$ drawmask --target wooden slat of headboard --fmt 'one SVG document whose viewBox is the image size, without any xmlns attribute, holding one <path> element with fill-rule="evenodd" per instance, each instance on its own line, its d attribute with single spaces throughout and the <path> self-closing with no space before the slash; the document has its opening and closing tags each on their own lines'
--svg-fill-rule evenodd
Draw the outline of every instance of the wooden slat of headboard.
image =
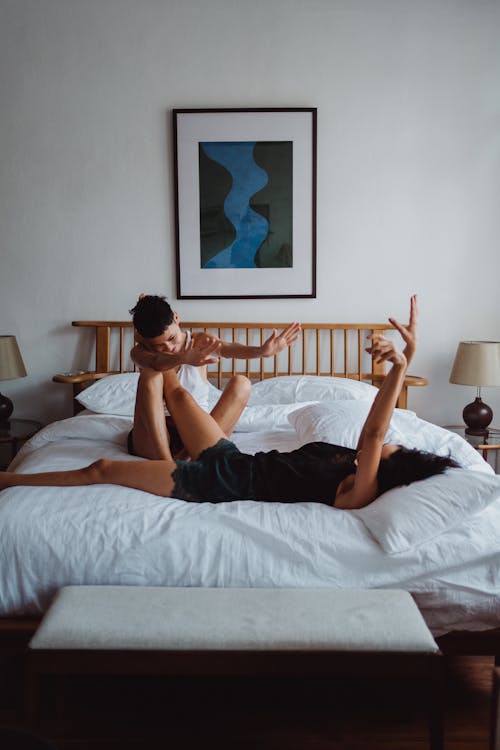
<svg viewBox="0 0 500 750">
<path fill-rule="evenodd" d="M 107 372 L 110 368 L 110 340 L 111 326 L 100 326 L 96 328 L 96 372 Z"/>
<path fill-rule="evenodd" d="M 362 377 L 362 366 L 363 350 L 362 331 L 358 330 L 357 336 L 358 342 L 357 340 L 358 346 L 358 376 L 360 380 Z"/>
</svg>

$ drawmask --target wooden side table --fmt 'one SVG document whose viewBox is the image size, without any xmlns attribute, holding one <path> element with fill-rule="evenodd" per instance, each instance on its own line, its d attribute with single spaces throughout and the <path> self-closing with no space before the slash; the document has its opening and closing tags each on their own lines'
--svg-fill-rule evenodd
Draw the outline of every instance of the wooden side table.
<svg viewBox="0 0 500 750">
<path fill-rule="evenodd" d="M 30 438 L 41 429 L 42 425 L 40 422 L 34 420 L 20 419 L 10 419 L 9 427 L 6 429 L 0 429 L 0 448 L 4 445 L 10 445 L 11 456 L 9 460 L 13 459 L 21 446 L 21 444 Z M 4 469 L 9 464 L 5 464 Z"/>
<path fill-rule="evenodd" d="M 481 453 L 484 460 L 488 462 L 492 456 L 492 465 L 496 473 L 500 473 L 499 457 L 500 447 L 500 429 L 493 427 L 488 429 L 488 437 L 470 435 L 466 434 L 464 425 L 447 425 L 445 428 L 462 436 L 477 450 Z"/>
</svg>

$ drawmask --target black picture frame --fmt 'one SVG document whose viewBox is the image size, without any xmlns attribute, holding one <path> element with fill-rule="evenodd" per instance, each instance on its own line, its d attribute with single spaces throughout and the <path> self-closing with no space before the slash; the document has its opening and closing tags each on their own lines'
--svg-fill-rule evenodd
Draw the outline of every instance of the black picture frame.
<svg viewBox="0 0 500 750">
<path fill-rule="evenodd" d="M 224 108 L 220 109 L 173 109 L 177 299 L 247 299 L 316 298 L 316 198 L 317 108 Z"/>
</svg>

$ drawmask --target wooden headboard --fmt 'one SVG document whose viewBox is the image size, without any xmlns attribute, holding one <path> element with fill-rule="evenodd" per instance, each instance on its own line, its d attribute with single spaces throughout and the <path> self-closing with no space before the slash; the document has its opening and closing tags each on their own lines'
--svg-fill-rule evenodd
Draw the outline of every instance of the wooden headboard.
<svg viewBox="0 0 500 750">
<path fill-rule="evenodd" d="M 220 389 L 233 374 L 240 373 L 255 381 L 283 375 L 300 375 L 304 374 L 341 377 L 369 381 L 376 385 L 382 381 L 385 373 L 385 364 L 375 364 L 364 350 L 368 343 L 368 336 L 375 331 L 390 332 L 394 328 L 388 324 L 360 323 L 355 324 L 325 323 L 304 323 L 299 338 L 290 349 L 270 358 L 246 360 L 221 359 L 215 364 L 209 366 L 209 379 Z M 89 341 L 93 362 L 83 362 L 80 370 L 75 373 L 56 374 L 53 378 L 55 382 L 73 384 L 74 396 L 94 381 L 107 375 L 133 371 L 134 367 L 129 355 L 133 342 L 133 326 L 131 321 L 73 321 L 72 326 L 86 329 L 93 340 Z M 184 330 L 203 331 L 215 334 L 225 341 L 236 341 L 243 344 L 261 345 L 274 329 L 283 330 L 287 324 L 277 323 L 186 322 L 180 324 Z M 424 377 L 407 376 L 398 404 L 399 408 L 407 408 L 407 386 L 424 386 L 428 382 Z M 76 402 L 75 413 L 79 408 Z"/>
</svg>

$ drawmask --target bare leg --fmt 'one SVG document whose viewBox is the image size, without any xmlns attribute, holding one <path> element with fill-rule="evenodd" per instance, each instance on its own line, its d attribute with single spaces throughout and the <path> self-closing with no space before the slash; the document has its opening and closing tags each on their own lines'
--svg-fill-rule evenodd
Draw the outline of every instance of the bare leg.
<svg viewBox="0 0 500 750">
<path fill-rule="evenodd" d="M 136 455 L 153 460 L 164 460 L 171 456 L 169 444 L 168 430 L 166 429 L 164 411 L 164 399 L 173 386 L 173 375 L 172 371 L 160 372 L 145 368 L 141 373 L 138 384 L 134 416 L 133 443 Z M 219 425 L 225 436 L 230 436 L 248 400 L 251 389 L 250 381 L 243 375 L 238 374 L 232 377 L 227 384 L 222 395 L 210 414 Z M 191 455 L 188 450 L 185 455 Z"/>
<path fill-rule="evenodd" d="M 15 486 L 82 486 L 98 484 L 114 484 L 129 487 L 165 497 L 171 496 L 174 484 L 172 473 L 177 466 L 171 458 L 169 460 L 123 461 L 113 461 L 102 458 L 84 469 L 32 474 L 23 474 L 4 472 L 0 472 L 0 490 Z"/>
<path fill-rule="evenodd" d="M 187 451 L 192 458 L 196 459 L 203 450 L 214 445 L 221 439 L 226 438 L 226 435 L 211 415 L 207 413 L 197 404 L 189 393 L 179 385 L 176 374 L 168 370 L 164 375 L 164 391 L 168 409 L 175 422 Z"/>
<path fill-rule="evenodd" d="M 0 472 L 0 490 L 15 486 L 84 486 L 98 484 L 114 484 L 134 488 L 164 497 L 171 496 L 174 484 L 172 474 L 176 466 L 170 452 L 163 408 L 163 394 L 167 399 L 168 408 L 177 424 L 182 438 L 190 455 L 195 458 L 205 449 L 214 445 L 226 435 L 211 415 L 207 414 L 179 384 L 175 372 L 161 373 L 145 369 L 140 377 L 134 420 L 134 449 L 141 439 L 144 450 L 158 451 L 164 455 L 161 459 L 153 458 L 143 461 L 115 461 L 101 459 L 82 469 L 31 474 Z M 220 404 L 227 409 L 218 409 L 227 429 L 232 430 L 248 398 L 246 384 L 237 376 L 224 401 L 225 391 L 214 411 Z M 230 408 L 229 399 L 237 397 L 238 403 L 234 409 Z M 139 438 L 136 444 L 136 428 Z"/>
<path fill-rule="evenodd" d="M 139 378 L 135 406 L 133 432 L 133 444 L 136 455 L 153 460 L 163 460 L 171 457 L 168 434 L 166 427 L 164 409 L 164 373 L 149 369 L 144 369 Z"/>
<path fill-rule="evenodd" d="M 219 400 L 211 412 L 211 415 L 228 438 L 230 436 L 240 416 L 248 401 L 251 390 L 251 386 L 250 382 L 246 376 L 238 374 L 232 377 L 227 384 Z"/>
</svg>

